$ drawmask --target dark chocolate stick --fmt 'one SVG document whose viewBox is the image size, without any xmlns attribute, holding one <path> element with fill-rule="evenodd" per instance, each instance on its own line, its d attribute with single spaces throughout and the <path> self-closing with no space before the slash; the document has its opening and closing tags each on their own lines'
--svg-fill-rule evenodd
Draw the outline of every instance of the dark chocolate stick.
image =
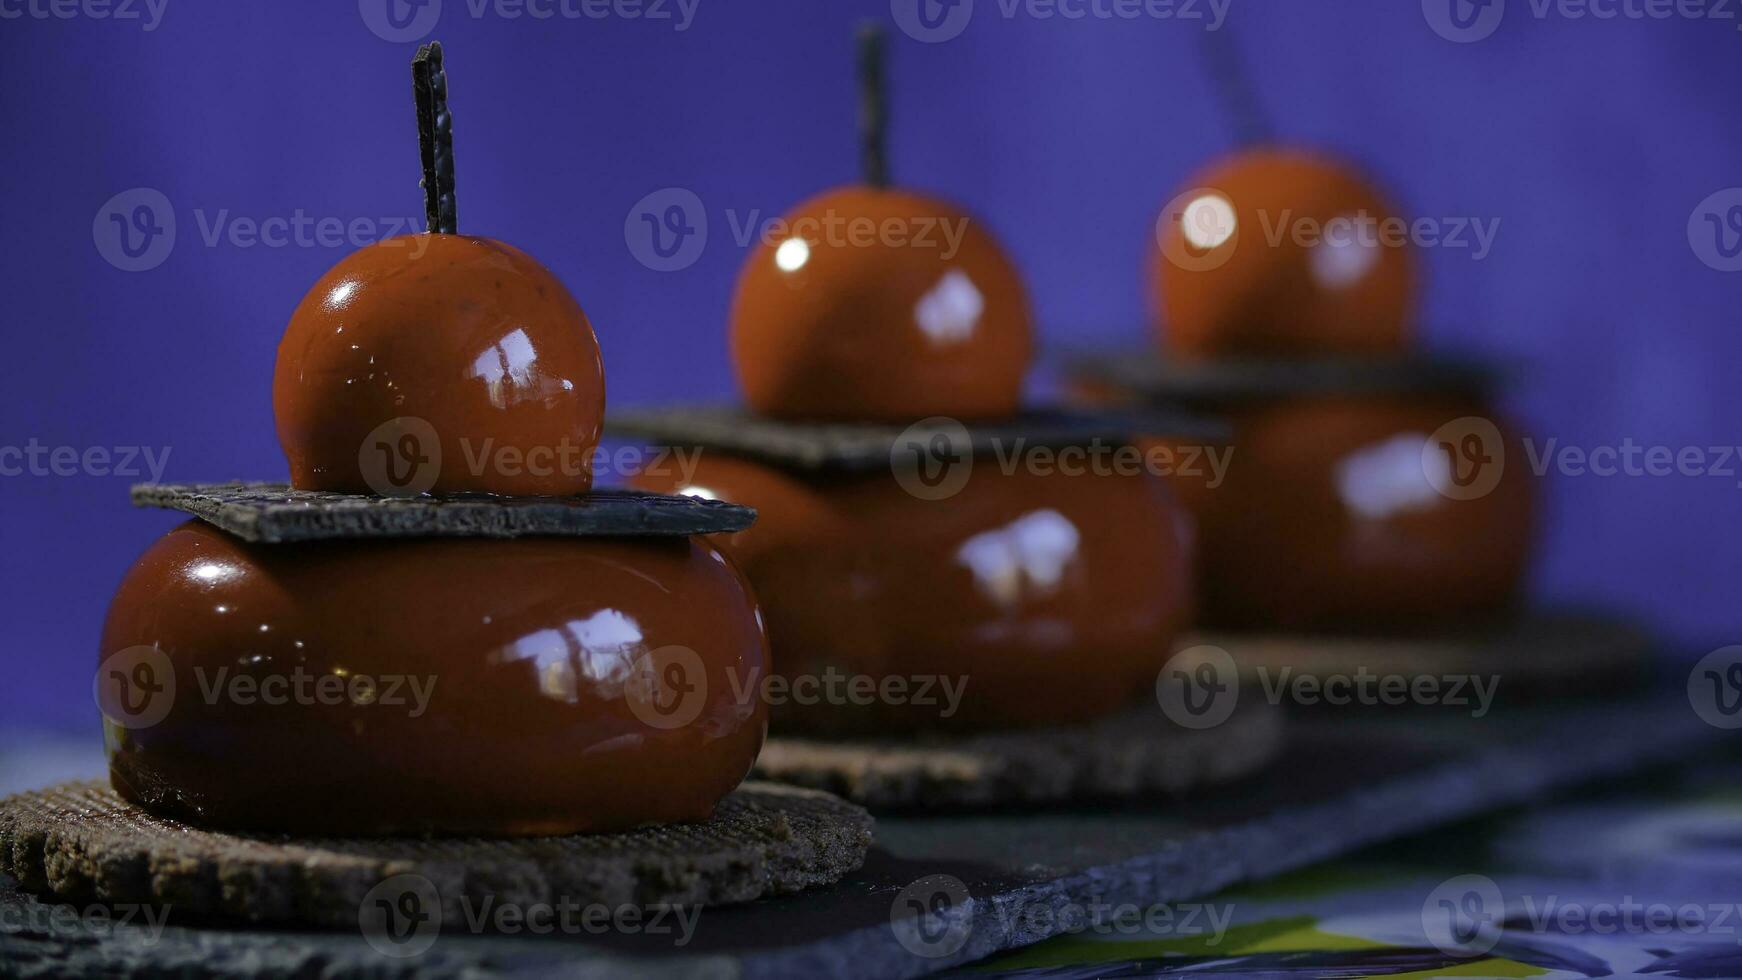
<svg viewBox="0 0 1742 980">
<path fill-rule="evenodd" d="M 419 48 L 412 65 L 420 150 L 427 229 L 432 233 L 455 234 L 457 230 L 452 123 L 447 96 L 447 81 L 440 42 L 433 42 Z"/>
<path fill-rule="evenodd" d="M 889 186 L 889 179 L 886 146 L 887 126 L 887 110 L 884 43 L 883 30 L 874 23 L 864 23 L 858 30 L 858 74 L 860 105 L 859 120 L 862 175 L 869 185 L 880 188 Z"/>
<path fill-rule="evenodd" d="M 1224 24 L 1219 30 L 1202 31 L 1202 52 L 1210 78 L 1225 114 L 1231 122 L 1237 143 L 1245 147 L 1271 142 L 1274 137 L 1274 129 L 1248 72 L 1230 25 Z"/>
</svg>

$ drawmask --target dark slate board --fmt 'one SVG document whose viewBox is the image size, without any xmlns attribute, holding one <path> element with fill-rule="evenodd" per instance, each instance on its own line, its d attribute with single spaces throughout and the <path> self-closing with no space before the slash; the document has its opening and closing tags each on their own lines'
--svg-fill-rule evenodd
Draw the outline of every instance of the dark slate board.
<svg viewBox="0 0 1742 980">
<path fill-rule="evenodd" d="M 1227 437 L 1229 429 L 1217 421 L 1164 409 L 1082 410 L 1032 409 L 1013 419 L 993 421 L 926 420 L 911 426 L 874 423 L 797 423 L 764 418 L 734 406 L 676 406 L 665 408 L 620 411 L 609 414 L 604 425 L 608 436 L 665 446 L 694 447 L 745 456 L 790 469 L 866 471 L 891 468 L 892 454 L 908 447 L 928 448 L 934 436 L 946 436 L 950 455 L 962 456 L 964 448 L 977 457 L 1026 448 L 1059 448 L 1100 444 L 1123 445 L 1144 434 L 1214 440 Z"/>
<path fill-rule="evenodd" d="M 1441 710 L 1364 710 L 1310 718 L 1294 729 L 1286 756 L 1265 775 L 1205 798 L 933 817 L 882 817 L 867 865 L 833 888 L 702 913 L 690 944 L 644 934 L 567 937 L 445 935 L 415 960 L 385 960 L 357 934 L 202 930 L 171 925 L 156 944 L 137 926 L 111 930 L 50 917 L 43 905 L 8 888 L 0 891 L 0 960 L 17 969 L 126 970 L 142 975 L 322 976 L 476 976 L 875 978 L 913 978 L 1047 938 L 1062 929 L 1055 917 L 1011 913 L 1073 903 L 1136 904 L 1189 901 L 1245 881 L 1266 878 L 1368 845 L 1676 760 L 1729 736 L 1701 722 L 1680 689 L 1625 700 L 1530 708 L 1500 707 L 1480 721 Z M 938 873 L 960 879 L 971 897 L 935 925 L 962 924 L 960 947 L 946 955 L 923 958 L 902 945 L 892 924 L 892 905 L 910 883 Z"/>
<path fill-rule="evenodd" d="M 1196 406 L 1220 406 L 1239 402 L 1314 395 L 1448 394 L 1486 396 L 1506 380 L 1511 372 L 1493 364 L 1464 359 L 1431 357 L 1416 354 L 1390 359 L 1373 358 L 1165 360 L 1146 350 L 1071 357 L 1065 361 L 1065 376 L 1094 385 L 1109 386 L 1147 399 Z"/>
<path fill-rule="evenodd" d="M 1406 676 L 1493 675 L 1501 677 L 1505 696 L 1565 697 L 1570 693 L 1598 695 L 1623 691 L 1650 679 L 1658 643 L 1637 621 L 1608 611 L 1567 607 L 1545 609 L 1489 621 L 1478 621 L 1449 628 L 1363 635 L 1200 630 L 1182 639 L 1181 646 L 1204 644 L 1224 648 L 1243 669 L 1291 670 L 1297 675 L 1351 675 L 1359 671 Z"/>
<path fill-rule="evenodd" d="M 431 497 L 388 498 L 371 495 L 295 490 L 283 484 L 227 483 L 193 485 L 139 484 L 131 490 L 135 506 L 182 510 L 249 542 L 274 543 L 336 539 L 419 537 L 423 536 L 505 538 L 535 535 L 580 536 L 682 536 L 744 530 L 755 521 L 755 509 L 720 501 L 610 488 L 571 498 Z"/>
</svg>

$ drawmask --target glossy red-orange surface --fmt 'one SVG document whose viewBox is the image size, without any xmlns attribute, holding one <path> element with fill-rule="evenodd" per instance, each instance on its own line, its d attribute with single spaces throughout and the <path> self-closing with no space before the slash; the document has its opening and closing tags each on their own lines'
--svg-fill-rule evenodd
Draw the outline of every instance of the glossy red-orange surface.
<svg viewBox="0 0 1742 980">
<path fill-rule="evenodd" d="M 776 730 L 887 732 L 928 728 L 967 730 L 1033 726 L 1086 720 L 1119 710 L 1134 698 L 1152 695 L 1156 675 L 1189 611 L 1189 536 L 1164 486 L 1148 475 L 1002 474 L 989 459 L 978 462 L 963 489 L 944 500 L 922 500 L 907 493 L 890 474 L 827 478 L 803 477 L 712 453 L 703 457 L 691 479 L 643 477 L 643 485 L 670 492 L 699 492 L 759 508 L 757 525 L 716 542 L 745 570 L 767 614 L 776 672 L 784 678 L 857 677 L 880 692 L 857 703 L 775 704 Z M 960 690 L 959 706 L 919 704 L 913 696 L 919 678 L 946 678 Z M 904 704 L 880 694 L 886 677 L 907 685 Z"/>
<path fill-rule="evenodd" d="M 1533 478 L 1516 430 L 1476 400 L 1420 397 L 1307 398 L 1230 411 L 1235 435 L 1225 479 L 1218 487 L 1203 478 L 1174 480 L 1181 503 L 1197 518 L 1200 616 L 1208 626 L 1259 629 L 1353 629 L 1470 622 L 1489 616 L 1514 601 L 1530 557 L 1535 525 Z M 1460 419 L 1486 419 L 1494 426 L 1485 444 L 1467 442 L 1477 427 Z"/>
<path fill-rule="evenodd" d="M 1299 150 L 1267 148 L 1244 152 L 1219 162 L 1190 178 L 1157 220 L 1158 244 L 1149 265 L 1162 347 L 1178 356 L 1280 356 L 1326 354 L 1371 355 L 1395 353 L 1404 347 L 1416 295 L 1416 259 L 1402 219 L 1369 180 L 1341 162 Z"/>
<path fill-rule="evenodd" d="M 101 691 L 111 684 L 128 707 L 145 707 L 144 689 L 174 678 L 162 720 L 105 707 L 112 782 L 122 795 L 150 811 L 207 826 L 304 834 L 472 833 L 507 836 L 620 830 L 643 824 L 702 820 L 747 774 L 765 736 L 766 707 L 735 692 L 768 668 L 766 638 L 742 575 L 701 539 L 440 539 L 249 545 L 195 521 L 159 539 L 129 572 L 111 606 L 102 641 Z"/>
<path fill-rule="evenodd" d="M 847 186 L 806 201 L 784 218 L 785 233 L 757 245 L 741 272 L 731 312 L 731 352 L 745 400 L 760 414 L 787 419 L 904 421 L 939 415 L 968 419 L 1008 416 L 1017 410 L 1032 347 L 1029 307 L 1016 269 L 984 224 L 945 202 L 900 190 Z"/>
<path fill-rule="evenodd" d="M 423 234 L 392 239 L 362 248 L 335 265 L 298 305 L 279 347 L 273 395 L 279 437 L 297 488 L 385 493 L 565 495 L 588 491 L 604 406 L 604 378 L 597 340 L 582 310 L 556 276 L 525 253 L 502 242 L 468 236 Z"/>
</svg>

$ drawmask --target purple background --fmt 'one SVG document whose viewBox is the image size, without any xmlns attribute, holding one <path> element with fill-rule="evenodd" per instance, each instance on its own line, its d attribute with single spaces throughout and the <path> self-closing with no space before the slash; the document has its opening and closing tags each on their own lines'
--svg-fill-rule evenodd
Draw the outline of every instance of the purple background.
<svg viewBox="0 0 1742 980">
<path fill-rule="evenodd" d="M 284 477 L 272 424 L 269 382 L 277 340 L 296 300 L 348 248 L 206 245 L 201 226 L 220 217 L 413 218 L 420 210 L 407 64 L 414 46 L 376 37 L 353 0 L 168 0 L 161 23 L 38 15 L 52 0 L 0 0 L 0 65 L 0 258 L 6 289 L 0 445 L 171 447 L 168 480 Z M 1679 447 L 1737 443 L 1740 275 L 1709 269 L 1690 246 L 1688 219 L 1709 194 L 1742 183 L 1742 131 L 1735 124 L 1742 60 L 1737 20 L 1577 20 L 1515 0 L 1492 38 L 1458 45 L 1435 34 L 1415 0 L 1232 1 L 1228 24 L 1283 139 L 1335 149 L 1369 166 L 1410 214 L 1502 219 L 1492 255 L 1430 249 L 1421 332 L 1431 346 L 1520 357 L 1540 369 L 1512 405 L 1539 435 L 1586 447 L 1633 440 Z M 702 0 L 686 32 L 663 20 L 472 17 L 465 0 L 446 0 L 433 36 L 447 44 L 456 120 L 461 229 L 518 243 L 563 276 L 591 315 L 605 352 L 613 405 L 730 396 L 722 318 L 741 257 L 727 212 L 773 217 L 812 192 L 855 178 L 850 25 L 863 16 L 890 21 L 890 0 Z M 1045 341 L 1054 348 L 1147 342 L 1141 269 L 1156 210 L 1190 172 L 1233 142 L 1203 65 L 1203 20 L 1004 17 L 998 0 L 980 0 L 965 31 L 943 44 L 892 35 L 893 159 L 897 180 L 955 198 L 992 223 L 1026 274 Z M 177 518 L 127 506 L 128 477 L 0 476 L 0 720 L 90 724 L 89 680 L 107 599 L 130 561 Z M 1711 645 L 1736 639 L 1742 520 L 1736 476 L 1555 480 L 1534 594 L 1637 610 L 1677 639 Z M 700 261 L 677 273 L 646 269 L 625 245 L 624 218 L 646 193 L 688 187 L 705 202 L 712 234 Z M 166 262 L 146 272 L 117 271 L 97 251 L 92 223 L 111 196 L 137 186 L 159 189 L 173 205 L 178 238 Z"/>
</svg>

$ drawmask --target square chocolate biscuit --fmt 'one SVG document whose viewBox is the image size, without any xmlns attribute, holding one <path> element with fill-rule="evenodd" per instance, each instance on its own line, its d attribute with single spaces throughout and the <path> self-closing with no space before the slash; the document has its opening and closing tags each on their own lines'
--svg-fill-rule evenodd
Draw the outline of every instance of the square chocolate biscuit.
<svg viewBox="0 0 1742 980">
<path fill-rule="evenodd" d="M 1196 361 L 1166 360 L 1148 352 L 1124 352 L 1082 356 L 1068 360 L 1065 375 L 1090 388 L 1109 388 L 1143 399 L 1190 405 L 1222 405 L 1247 401 L 1317 395 L 1436 394 L 1487 395 L 1513 373 L 1498 366 L 1464 359 L 1414 355 L 1386 358 L 1335 357 L 1257 359 L 1221 358 Z"/>
<path fill-rule="evenodd" d="M 1123 445 L 1145 435 L 1203 438 L 1225 438 L 1226 427 L 1206 419 L 1164 409 L 1145 408 L 1111 410 L 1031 409 L 1013 418 L 988 421 L 971 421 L 937 417 L 906 425 L 883 423 L 796 422 L 765 418 L 737 406 L 676 406 L 611 413 L 606 420 L 607 435 L 667 446 L 692 447 L 748 457 L 787 469 L 867 472 L 892 467 L 903 453 L 988 456 L 1037 448 L 1060 448 L 1101 444 Z"/>
<path fill-rule="evenodd" d="M 475 496 L 444 498 L 420 497 L 393 498 L 362 494 L 296 490 L 282 484 L 234 483 L 192 485 L 140 484 L 131 491 L 135 506 L 182 510 L 249 542 L 274 543 L 338 539 L 395 538 L 427 536 L 508 538 L 535 535 L 578 536 L 682 536 L 740 531 L 752 525 L 756 516 L 754 509 L 721 501 L 620 489 L 605 489 L 574 497 L 514 498 Z"/>
</svg>

